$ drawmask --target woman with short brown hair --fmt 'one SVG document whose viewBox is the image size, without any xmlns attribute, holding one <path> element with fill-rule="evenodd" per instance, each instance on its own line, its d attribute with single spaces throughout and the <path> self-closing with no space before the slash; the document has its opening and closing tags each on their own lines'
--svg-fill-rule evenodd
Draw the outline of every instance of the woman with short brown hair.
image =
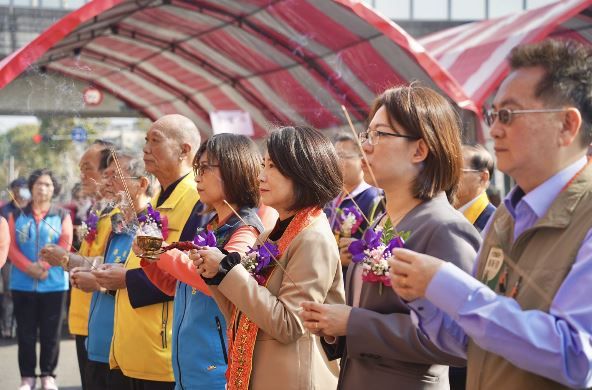
<svg viewBox="0 0 592 390">
<path fill-rule="evenodd" d="M 278 211 L 279 219 L 271 232 L 266 232 L 259 237 L 259 242 L 266 245 L 250 256 L 251 262 L 232 253 L 225 256 L 216 250 L 203 250 L 190 255 L 210 288 L 229 325 L 229 356 L 228 389 L 331 389 L 337 385 L 336 369 L 324 357 L 317 337 L 306 331 L 299 315 L 300 302 L 307 301 L 334 304 L 344 303 L 342 276 L 337 246 L 328 221 L 321 208 L 338 194 L 343 184 L 335 150 L 330 141 L 316 130 L 306 127 L 284 127 L 272 133 L 267 142 L 267 149 L 262 172 L 259 177 L 262 202 Z"/>
<path fill-rule="evenodd" d="M 430 89 L 418 86 L 390 88 L 374 101 L 368 129 L 359 135 L 368 161 L 364 168 L 365 180 L 385 191 L 387 214 L 377 224 L 384 228 L 383 235 L 392 225 L 392 234 L 405 236 L 404 247 L 445 258 L 469 272 L 480 242 L 479 233 L 449 203 L 456 189 L 462 164 L 459 124 L 456 113 L 446 99 Z M 347 305 L 325 305 L 309 302 L 303 304 L 305 325 L 310 331 L 324 337 L 324 347 L 330 359 L 341 358 L 340 389 L 379 388 L 424 389 L 448 389 L 448 365 L 464 365 L 463 360 L 439 351 L 413 324 L 408 306 L 391 290 L 388 275 L 372 268 L 365 252 L 358 250 L 348 269 L 346 280 Z M 388 257 L 390 252 L 380 249 L 380 255 Z M 364 240 L 370 241 L 371 235 L 364 234 Z M 357 249 L 353 243 L 349 250 Z"/>
</svg>

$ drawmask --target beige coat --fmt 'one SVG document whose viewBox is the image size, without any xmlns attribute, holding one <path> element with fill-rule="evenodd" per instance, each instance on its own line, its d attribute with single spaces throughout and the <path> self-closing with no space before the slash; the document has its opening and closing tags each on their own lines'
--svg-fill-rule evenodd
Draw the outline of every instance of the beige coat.
<svg viewBox="0 0 592 390">
<path fill-rule="evenodd" d="M 259 286 L 254 278 L 240 265 L 235 266 L 226 276 L 220 285 L 212 288 L 213 295 L 227 319 L 229 326 L 232 303 L 260 327 L 255 346 L 250 388 L 258 390 L 275 389 L 335 389 L 337 384 L 337 368 L 334 362 L 328 362 L 317 337 L 306 331 L 299 316 L 301 302 L 306 301 L 334 304 L 345 303 L 342 273 L 337 246 L 325 214 L 321 214 L 306 228 L 295 237 L 279 260 L 292 280 L 278 267 L 273 273 L 266 287 Z M 260 236 L 262 240 L 266 238 L 269 231 Z"/>
</svg>

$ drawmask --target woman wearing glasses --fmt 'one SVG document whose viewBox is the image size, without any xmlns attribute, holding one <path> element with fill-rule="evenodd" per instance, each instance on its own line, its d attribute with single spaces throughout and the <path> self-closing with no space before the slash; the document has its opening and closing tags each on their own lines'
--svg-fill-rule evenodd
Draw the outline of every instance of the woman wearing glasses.
<svg viewBox="0 0 592 390">
<path fill-rule="evenodd" d="M 337 246 L 328 221 L 321 208 L 338 194 L 343 184 L 335 150 L 328 139 L 315 130 L 305 127 L 285 127 L 271 134 L 268 140 L 263 169 L 259 177 L 262 201 L 278 211 L 279 219 L 273 230 L 262 235 L 260 239 L 270 251 L 260 248 L 257 255 L 243 259 L 232 253 L 226 256 L 215 250 L 201 250 L 191 255 L 198 269 L 210 284 L 216 300 L 229 320 L 229 389 L 238 390 L 299 389 L 335 389 L 337 368 L 326 361 L 317 337 L 306 331 L 299 316 L 300 303 L 304 301 L 344 303 L 342 275 Z M 250 267 L 256 259 L 261 267 Z"/>
<path fill-rule="evenodd" d="M 459 125 L 457 115 L 446 99 L 430 89 L 418 86 L 390 88 L 377 98 L 371 111 L 369 128 L 359 136 L 369 163 L 364 166 L 365 179 L 385 191 L 387 215 L 378 224 L 388 231 L 387 217 L 395 233 L 408 234 L 404 247 L 445 258 L 469 272 L 481 241 L 478 233 L 468 221 L 450 205 L 458 182 L 462 163 Z M 449 389 L 447 365 L 464 365 L 464 360 L 439 351 L 413 324 L 408 306 L 389 288 L 361 263 L 352 263 L 348 269 L 346 280 L 347 305 L 325 305 L 309 302 L 303 304 L 305 325 L 310 331 L 323 336 L 323 345 L 330 359 L 341 358 L 340 389 L 380 388 L 396 387 L 403 389 Z"/>
<path fill-rule="evenodd" d="M 172 352 L 173 367 L 177 389 L 224 389 L 226 385 L 227 351 L 226 324 L 223 316 L 205 284 L 186 255 L 178 250 L 172 250 L 161 255 L 158 261 L 150 263 L 142 259 L 143 269 L 154 284 L 169 295 L 175 295 L 174 306 Z M 223 250 L 244 254 L 256 241 L 263 228 L 256 209 L 259 204 L 258 176 L 261 164 L 261 156 L 255 144 L 248 137 L 232 134 L 219 134 L 208 139 L 198 150 L 193 163 L 198 192 L 201 200 L 214 215 L 201 235 L 205 236 L 207 232 L 212 232 L 216 239 L 207 243 Z M 233 212 L 238 211 L 240 218 Z"/>
</svg>

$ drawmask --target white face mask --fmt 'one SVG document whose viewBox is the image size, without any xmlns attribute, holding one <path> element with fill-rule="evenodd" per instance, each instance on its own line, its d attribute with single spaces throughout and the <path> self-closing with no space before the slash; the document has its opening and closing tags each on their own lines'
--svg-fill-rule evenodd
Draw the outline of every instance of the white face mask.
<svg viewBox="0 0 592 390">
<path fill-rule="evenodd" d="M 26 201 L 29 201 L 31 198 L 31 193 L 28 188 L 20 188 L 18 191 L 20 198 Z"/>
</svg>

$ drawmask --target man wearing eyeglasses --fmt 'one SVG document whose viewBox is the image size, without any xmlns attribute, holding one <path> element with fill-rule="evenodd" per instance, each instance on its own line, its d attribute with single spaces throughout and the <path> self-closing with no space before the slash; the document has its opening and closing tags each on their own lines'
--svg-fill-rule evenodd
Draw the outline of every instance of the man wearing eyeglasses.
<svg viewBox="0 0 592 390">
<path fill-rule="evenodd" d="M 494 166 L 493 158 L 483 146 L 479 145 L 463 145 L 463 165 L 461 178 L 456 196 L 456 207 L 473 225 L 480 232 L 483 230 L 487 222 L 494 212 L 496 208 L 490 202 L 486 192 L 490 184 L 490 179 L 493 174 Z"/>
<path fill-rule="evenodd" d="M 531 389 L 586 388 L 592 386 L 592 303 L 588 293 L 592 272 L 592 168 L 587 162 L 586 151 L 592 139 L 592 48 L 571 41 L 545 41 L 538 44 L 516 47 L 510 55 L 511 72 L 499 88 L 492 110 L 488 114 L 499 169 L 513 177 L 517 184 L 494 214 L 488 226 L 472 277 L 450 264 L 435 258 L 404 250 L 396 250 L 391 265 L 391 278 L 395 291 L 410 302 L 409 306 L 418 318 L 418 327 L 443 350 L 467 358 L 467 389 Z"/>
<path fill-rule="evenodd" d="M 114 329 L 109 358 L 111 370 L 109 380 L 118 385 L 109 386 L 114 389 L 125 388 L 160 390 L 172 390 L 175 386 L 171 360 L 172 317 L 173 298 L 161 292 L 148 278 L 140 266 L 140 259 L 131 251 L 122 267 L 108 264 L 101 267 L 99 271 L 93 273 L 101 286 L 109 290 L 116 290 L 114 314 Z M 200 143 L 199 132 L 192 120 L 177 114 L 162 117 L 152 124 L 146 135 L 143 157 L 146 171 L 154 175 L 162 188 L 153 198 L 150 204 L 168 220 L 168 242 L 193 240 L 197 228 L 203 224 L 202 206 L 195 186 L 192 168 L 193 157 Z M 137 176 L 118 172 L 124 176 Z"/>
</svg>

